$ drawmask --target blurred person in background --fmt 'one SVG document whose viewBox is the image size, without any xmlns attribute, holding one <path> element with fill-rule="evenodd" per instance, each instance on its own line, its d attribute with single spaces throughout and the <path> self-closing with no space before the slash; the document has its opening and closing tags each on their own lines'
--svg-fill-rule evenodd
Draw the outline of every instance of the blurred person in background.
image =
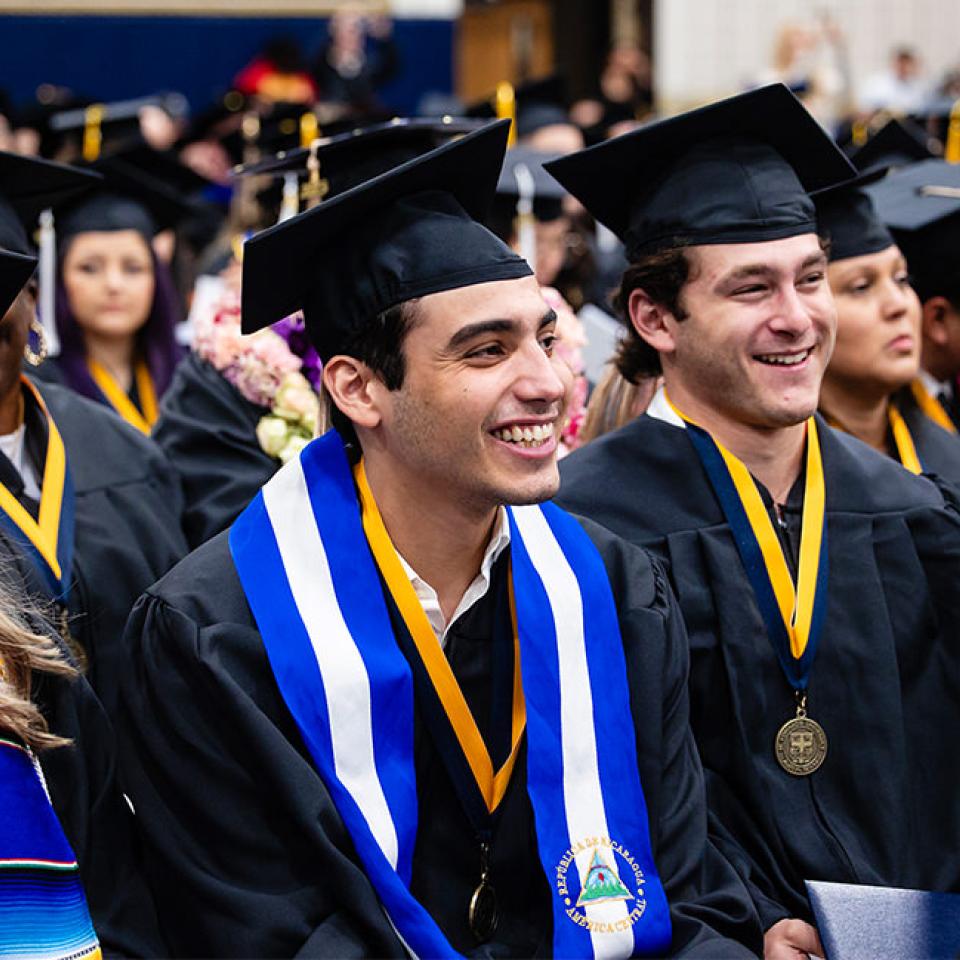
<svg viewBox="0 0 960 960">
<path fill-rule="evenodd" d="M 885 110 L 898 115 L 918 115 L 924 112 L 931 90 L 931 86 L 924 74 L 920 57 L 912 47 L 900 46 L 891 51 L 888 64 L 884 70 L 872 75 L 864 82 L 859 98 L 861 109 L 868 113 Z"/>
<path fill-rule="evenodd" d="M 816 197 L 819 229 L 830 238 L 827 276 L 838 312 L 836 344 L 822 382 L 819 409 L 828 422 L 898 460 L 908 471 L 934 473 L 960 485 L 960 442 L 953 432 L 929 418 L 924 408 L 930 398 L 919 380 L 921 305 L 910 283 L 907 260 L 879 218 L 867 193 L 849 184 L 825 191 Z"/>
<path fill-rule="evenodd" d="M 44 360 L 46 337 L 37 317 L 37 284 L 31 277 L 35 261 L 27 233 L 34 229 L 40 208 L 54 207 L 55 213 L 79 194 L 96 186 L 96 178 L 86 171 L 12 154 L 0 154 L 0 247 L 28 267 L 0 322 L 0 526 L 19 554 L 20 586 L 29 597 L 48 608 L 65 641 L 87 665 L 89 679 L 109 713 L 114 705 L 122 629 L 134 600 L 187 551 L 180 529 L 181 497 L 176 477 L 157 447 L 106 409 L 56 384 L 32 381 L 23 375 L 24 362 L 31 371 Z"/>
<path fill-rule="evenodd" d="M 310 105 L 316 100 L 317 89 L 299 43 L 292 37 L 283 36 L 273 38 L 265 44 L 261 52 L 234 78 L 233 87 L 243 95 L 261 97 L 269 101 L 295 104 Z"/>
</svg>

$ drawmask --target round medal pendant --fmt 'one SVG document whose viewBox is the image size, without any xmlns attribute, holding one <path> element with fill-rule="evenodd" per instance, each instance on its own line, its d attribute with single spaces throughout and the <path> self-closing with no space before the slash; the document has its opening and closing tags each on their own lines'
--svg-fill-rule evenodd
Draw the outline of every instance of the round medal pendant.
<svg viewBox="0 0 960 960">
<path fill-rule="evenodd" d="M 827 754 L 827 739 L 823 728 L 815 721 L 804 716 L 791 719 L 782 725 L 777 734 L 775 742 L 775 755 L 780 766 L 788 773 L 795 776 L 806 776 L 811 774 L 821 766 Z"/>
<path fill-rule="evenodd" d="M 470 929 L 479 944 L 489 940 L 496 929 L 498 918 L 497 901 L 494 889 L 486 880 L 482 880 L 475 890 L 471 898 L 468 917 Z"/>
</svg>

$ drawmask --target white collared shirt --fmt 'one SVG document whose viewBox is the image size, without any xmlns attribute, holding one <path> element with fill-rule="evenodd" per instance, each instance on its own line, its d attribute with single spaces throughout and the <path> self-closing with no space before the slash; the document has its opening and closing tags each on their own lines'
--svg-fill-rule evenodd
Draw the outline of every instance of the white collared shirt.
<svg viewBox="0 0 960 960">
<path fill-rule="evenodd" d="M 498 510 L 497 519 L 494 530 L 485 552 L 478 575 L 467 588 L 448 623 L 443 615 L 438 596 L 434 588 L 421 578 L 402 556 L 398 555 L 403 568 L 412 585 L 430 624 L 440 643 L 444 647 L 450 627 L 464 614 L 486 595 L 490 586 L 490 574 L 493 565 L 510 542 L 510 533 L 506 510 L 501 506 Z"/>
<path fill-rule="evenodd" d="M 950 381 L 938 381 L 932 375 L 921 367 L 918 375 L 923 385 L 931 396 L 938 399 L 944 395 L 948 397 L 952 396 L 952 391 Z"/>
<path fill-rule="evenodd" d="M 661 383 L 645 412 L 648 416 L 671 424 L 685 429 L 685 424 L 668 402 L 665 391 L 665 387 Z"/>
</svg>

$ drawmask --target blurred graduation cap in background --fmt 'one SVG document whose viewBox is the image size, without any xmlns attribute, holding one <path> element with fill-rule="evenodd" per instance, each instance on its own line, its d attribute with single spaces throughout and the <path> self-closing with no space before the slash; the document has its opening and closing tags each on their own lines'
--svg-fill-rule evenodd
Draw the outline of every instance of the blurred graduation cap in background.
<svg viewBox="0 0 960 960">
<path fill-rule="evenodd" d="M 923 301 L 935 295 L 960 296 L 960 166 L 936 159 L 929 159 L 901 168 L 866 188 L 882 221 L 890 230 L 908 262 L 914 286 Z"/>
<path fill-rule="evenodd" d="M 698 244 L 757 242 L 817 231 L 815 209 L 808 193 L 851 179 L 857 172 L 827 133 L 783 84 L 771 84 L 675 117 L 667 118 L 545 165 L 547 170 L 599 220 L 625 242 L 629 258 L 685 243 Z"/>
<path fill-rule="evenodd" d="M 855 150 L 849 157 L 860 172 L 880 168 L 899 167 L 921 160 L 928 159 L 934 156 L 929 144 L 929 138 L 923 129 L 912 121 L 892 118 L 861 147 Z"/>
<path fill-rule="evenodd" d="M 496 195 L 487 224 L 500 238 L 509 243 L 514 240 L 520 255 L 535 267 L 537 250 L 536 222 L 553 222 L 563 215 L 562 201 L 567 191 L 544 169 L 544 163 L 554 160 L 557 155 L 533 150 L 529 147 L 519 146 L 507 151 L 496 189 Z"/>
<path fill-rule="evenodd" d="M 285 151 L 252 164 L 235 168 L 234 175 L 240 177 L 270 177 L 275 183 L 258 194 L 259 201 L 271 211 L 279 206 L 279 221 L 285 220 L 299 212 L 429 151 L 448 141 L 479 129 L 485 125 L 483 121 L 443 117 L 434 119 L 425 118 L 401 119 L 359 127 L 345 133 L 315 140 L 310 146 Z"/>
<path fill-rule="evenodd" d="M 242 329 L 248 334 L 302 309 L 308 333 L 322 359 L 328 359 L 390 307 L 421 296 L 480 283 L 530 276 L 530 267 L 481 223 L 493 198 L 507 140 L 507 124 L 502 121 L 481 128 L 388 171 L 248 240 L 243 260 Z"/>
<path fill-rule="evenodd" d="M 53 308 L 53 293 L 55 280 L 56 258 L 53 213 L 101 183 L 101 174 L 41 159 L 0 151 L 0 247 L 22 256 L 33 257 L 35 247 L 30 239 L 39 226 L 40 274 L 40 293 L 39 314 L 47 338 L 48 348 L 55 355 L 58 345 Z"/>
</svg>

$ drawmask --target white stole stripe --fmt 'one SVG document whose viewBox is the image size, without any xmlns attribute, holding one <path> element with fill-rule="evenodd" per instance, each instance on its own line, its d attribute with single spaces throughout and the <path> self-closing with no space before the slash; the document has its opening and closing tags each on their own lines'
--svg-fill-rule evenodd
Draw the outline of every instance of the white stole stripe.
<svg viewBox="0 0 960 960">
<path fill-rule="evenodd" d="M 312 646 L 323 681 L 336 775 L 356 802 L 382 852 L 394 870 L 398 866 L 398 834 L 376 769 L 372 722 L 370 684 L 363 659 L 347 627 L 337 600 L 329 565 L 313 512 L 300 458 L 294 458 L 262 488 L 262 494 L 292 594 Z"/>
<path fill-rule="evenodd" d="M 512 513 L 531 561 L 541 579 L 551 606 L 556 634 L 559 671 L 564 804 L 571 845 L 589 838 L 609 836 L 599 770 L 593 718 L 593 698 L 588 667 L 583 618 L 583 603 L 577 579 L 539 506 L 512 507 Z M 590 933 L 595 958 L 631 956 L 634 945 L 632 926 L 627 924 L 627 929 L 617 933 Z M 629 912 L 623 900 L 584 906 L 589 919 L 605 924 L 627 919 Z M 575 859 L 582 888 L 589 872 L 592 848 L 580 852 Z"/>
</svg>

